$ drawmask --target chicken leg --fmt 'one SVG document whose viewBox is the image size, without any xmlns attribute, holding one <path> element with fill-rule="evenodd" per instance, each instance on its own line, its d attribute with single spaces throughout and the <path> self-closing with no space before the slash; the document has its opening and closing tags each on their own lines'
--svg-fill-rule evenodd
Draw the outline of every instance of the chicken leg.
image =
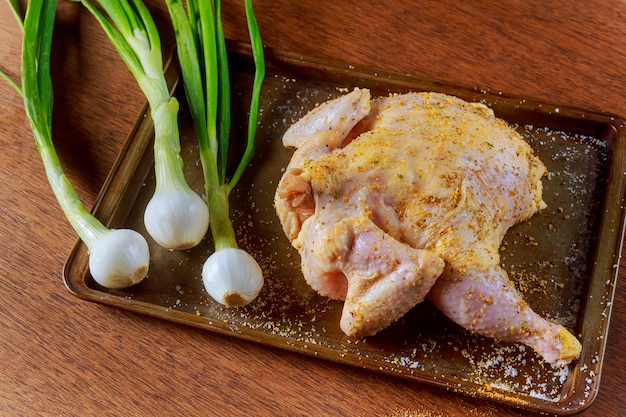
<svg viewBox="0 0 626 417">
<path fill-rule="evenodd" d="M 446 271 L 435 284 L 428 296 L 429 300 L 450 319 L 464 328 L 485 336 L 507 341 L 523 343 L 531 347 L 548 362 L 557 366 L 563 366 L 577 358 L 581 348 L 579 341 L 564 328 L 541 317 L 523 300 L 503 269 L 494 265 L 491 269 L 460 272 L 451 267 L 446 268 Z"/>
</svg>

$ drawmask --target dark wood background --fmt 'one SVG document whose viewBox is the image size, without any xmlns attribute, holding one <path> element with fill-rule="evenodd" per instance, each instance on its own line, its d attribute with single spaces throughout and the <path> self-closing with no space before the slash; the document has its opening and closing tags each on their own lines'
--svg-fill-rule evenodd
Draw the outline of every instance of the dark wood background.
<svg viewBox="0 0 626 417">
<path fill-rule="evenodd" d="M 0 359 L 0 415 L 103 416 L 390 416 L 525 416 L 534 414 L 505 406 L 213 334 L 75 299 L 63 286 L 60 272 L 76 237 L 58 207 L 49 188 L 24 115 L 21 99 L 4 81 L 0 85 L 0 239 Z M 255 0 L 255 7 L 265 45 L 311 56 L 337 59 L 610 113 L 626 117 L 626 2 L 594 0 L 559 2 L 499 0 L 471 1 L 440 0 L 374 2 L 322 0 L 312 1 Z M 55 90 L 54 136 L 65 170 L 87 206 L 91 207 L 144 102 L 140 90 L 97 24 L 78 4 L 60 0 L 53 50 L 53 75 Z M 600 390 L 596 402 L 580 415 L 593 416 L 625 415 L 626 290 L 620 281 L 616 293 Z M 5 2 L 0 2 L 0 68 L 18 78 L 21 34 Z M 230 39 L 247 40 L 241 1 L 226 0 L 223 5 L 226 33 Z M 173 46 L 163 2 L 149 1 L 163 33 L 164 51 Z M 620 280 L 626 278 L 626 263 L 619 266 Z"/>
</svg>

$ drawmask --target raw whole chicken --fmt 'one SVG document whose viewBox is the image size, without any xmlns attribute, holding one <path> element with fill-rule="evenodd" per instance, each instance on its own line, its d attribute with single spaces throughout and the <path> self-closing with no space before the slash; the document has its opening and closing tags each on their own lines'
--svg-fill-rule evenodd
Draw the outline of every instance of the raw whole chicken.
<svg viewBox="0 0 626 417">
<path fill-rule="evenodd" d="M 529 345 L 549 363 L 562 367 L 577 358 L 581 349 L 579 341 L 562 326 L 540 317 L 522 298 L 500 265 L 499 248 L 506 231 L 515 224 L 528 218 L 544 207 L 541 178 L 546 169 L 522 137 L 484 105 L 437 93 L 412 93 L 371 99 L 368 89 L 356 89 L 350 93 L 320 105 L 290 127 L 283 137 L 283 145 L 296 149 L 276 191 L 275 207 L 285 233 L 300 254 L 304 278 L 315 291 L 334 299 L 345 300 L 339 326 L 348 336 L 363 337 L 373 335 L 399 318 L 426 298 L 450 319 L 468 330 L 490 337 Z"/>
</svg>

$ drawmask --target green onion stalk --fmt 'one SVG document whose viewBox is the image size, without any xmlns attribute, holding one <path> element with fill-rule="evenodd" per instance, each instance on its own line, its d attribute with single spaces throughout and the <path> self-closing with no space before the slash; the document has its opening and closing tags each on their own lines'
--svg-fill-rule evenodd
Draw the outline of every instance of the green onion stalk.
<svg viewBox="0 0 626 417">
<path fill-rule="evenodd" d="M 260 266 L 248 253 L 238 247 L 229 211 L 229 197 L 253 156 L 261 88 L 265 73 L 263 49 L 260 33 L 254 14 L 251 0 L 245 0 L 245 11 L 255 65 L 255 73 L 249 113 L 246 145 L 240 160 L 231 176 L 227 177 L 227 165 L 230 136 L 230 84 L 227 51 L 221 17 L 221 5 L 219 0 L 166 0 L 176 36 L 178 58 L 180 63 L 185 90 L 198 140 L 210 215 L 210 226 L 215 245 L 215 251 L 205 262 L 202 275 L 206 291 L 217 301 L 228 306 L 246 305 L 255 299 L 263 286 L 263 275 Z"/>
<path fill-rule="evenodd" d="M 94 2 L 87 0 L 80 0 L 98 21 L 123 60 L 135 78 L 148 101 L 155 129 L 154 152 L 156 186 L 154 195 L 147 205 L 144 215 L 144 222 L 147 232 L 160 246 L 172 250 L 188 249 L 197 245 L 206 234 L 209 226 L 209 211 L 206 203 L 187 183 L 184 175 L 178 124 L 178 116 L 179 104 L 176 98 L 170 95 L 163 68 L 161 44 L 158 30 L 145 4 L 140 0 L 98 0 Z M 99 8 L 91 3 L 98 3 Z"/>
<path fill-rule="evenodd" d="M 14 15 L 21 29 L 23 30 L 24 24 L 21 14 L 18 0 L 8 0 L 8 3 L 11 8 L 12 12 Z"/>
<path fill-rule="evenodd" d="M 52 38 L 55 18 L 56 0 L 30 0 L 28 4 L 23 22 L 16 2 L 10 2 L 23 30 L 21 66 L 21 87 L 15 83 L 11 83 L 23 98 L 26 116 L 29 120 L 37 148 L 43 162 L 47 178 L 58 202 L 67 219 L 89 250 L 89 267 L 92 276 L 97 283 L 107 288 L 123 288 L 138 283 L 147 275 L 150 255 L 147 242 L 139 233 L 128 229 L 109 229 L 86 210 L 63 170 L 52 140 L 53 87 L 50 72 L 50 61 Z"/>
</svg>

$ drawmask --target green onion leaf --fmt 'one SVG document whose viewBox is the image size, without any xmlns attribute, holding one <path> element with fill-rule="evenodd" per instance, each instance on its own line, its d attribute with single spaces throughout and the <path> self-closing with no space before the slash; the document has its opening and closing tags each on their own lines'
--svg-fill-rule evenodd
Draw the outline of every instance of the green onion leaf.
<svg viewBox="0 0 626 417">
<path fill-rule="evenodd" d="M 261 87 L 265 76 L 265 64 L 262 41 L 259 28 L 253 10 L 251 0 L 245 0 L 246 17 L 251 41 L 252 52 L 255 65 L 255 73 L 249 115 L 247 144 L 242 158 L 228 185 L 229 191 L 233 189 L 241 177 L 244 171 L 251 160 L 254 152 L 254 142 L 256 134 L 257 123 L 260 104 Z"/>
</svg>

